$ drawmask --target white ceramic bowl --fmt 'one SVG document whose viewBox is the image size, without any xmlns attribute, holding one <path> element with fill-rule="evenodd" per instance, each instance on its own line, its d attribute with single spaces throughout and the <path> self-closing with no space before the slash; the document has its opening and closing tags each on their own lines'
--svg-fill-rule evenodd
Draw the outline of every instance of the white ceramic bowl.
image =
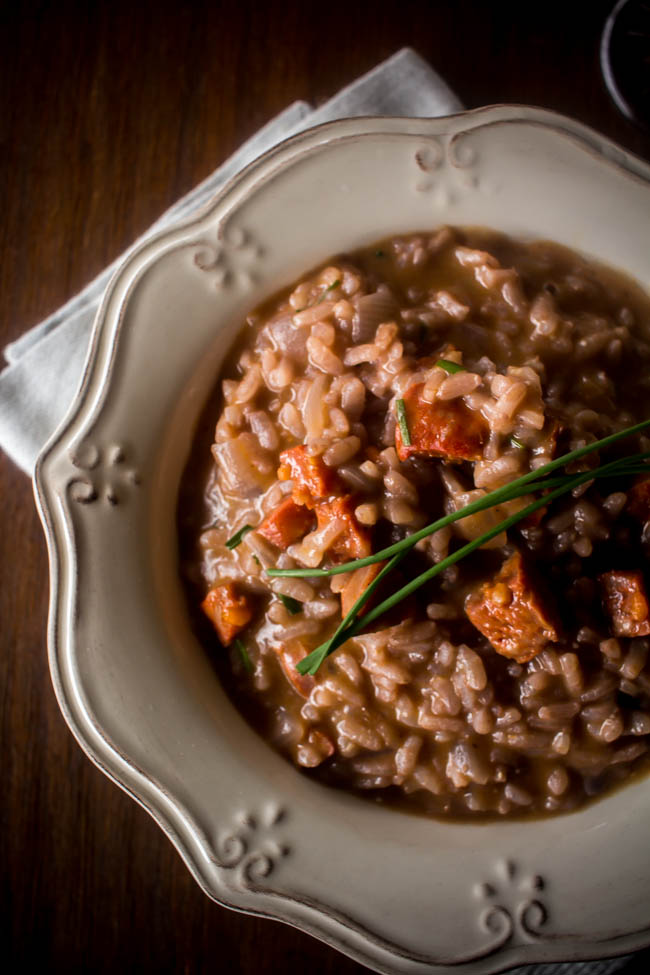
<svg viewBox="0 0 650 975">
<path fill-rule="evenodd" d="M 435 821 L 387 810 L 312 782 L 271 751 L 235 710 L 188 625 L 177 567 L 175 508 L 179 481 L 199 412 L 246 310 L 329 255 L 396 233 L 430 228 L 442 223 L 485 225 L 516 235 L 553 239 L 620 268 L 650 287 L 650 168 L 582 126 L 546 111 L 497 106 L 444 119 L 355 119 L 328 124 L 291 139 L 248 168 L 196 218 L 145 243 L 115 275 L 100 310 L 82 390 L 69 418 L 39 459 L 35 481 L 51 561 L 50 664 L 59 704 L 77 740 L 92 760 L 148 810 L 172 840 L 203 890 L 222 904 L 288 921 L 381 972 L 495 972 L 518 963 L 612 955 L 650 943 L 650 780 L 639 781 L 577 813 L 528 823 L 460 824 Z"/>
</svg>

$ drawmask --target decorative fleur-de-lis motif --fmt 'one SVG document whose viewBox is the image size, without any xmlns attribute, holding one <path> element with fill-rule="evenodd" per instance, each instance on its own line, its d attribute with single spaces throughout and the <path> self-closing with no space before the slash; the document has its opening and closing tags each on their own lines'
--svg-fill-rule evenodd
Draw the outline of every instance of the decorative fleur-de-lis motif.
<svg viewBox="0 0 650 975">
<path fill-rule="evenodd" d="M 256 283 L 255 265 L 263 255 L 263 250 L 250 233 L 237 226 L 228 224 L 220 226 L 217 242 L 204 241 L 195 246 L 194 261 L 199 270 L 212 274 L 217 291 L 235 285 L 245 289 L 250 287 Z"/>
<path fill-rule="evenodd" d="M 264 879 L 270 875 L 281 859 L 289 854 L 291 848 L 279 838 L 278 833 L 286 819 L 286 811 L 273 804 L 264 808 L 259 815 L 244 813 L 239 814 L 230 828 L 218 834 L 214 848 L 213 862 L 217 867 L 227 871 L 234 871 L 230 882 L 249 889 L 258 888 Z"/>
<path fill-rule="evenodd" d="M 87 504 L 101 500 L 112 506 L 123 503 L 131 487 L 139 485 L 141 480 L 138 471 L 128 463 L 127 452 L 123 445 L 115 443 L 102 447 L 89 442 L 83 442 L 70 451 L 70 461 L 78 472 L 67 481 L 67 489 L 72 500 L 82 504 Z"/>
<path fill-rule="evenodd" d="M 482 929 L 498 938 L 497 946 L 501 947 L 512 941 L 527 942 L 535 941 L 542 937 L 541 929 L 548 919 L 548 912 L 543 899 L 543 893 L 545 885 L 542 877 L 538 875 L 521 875 L 513 861 L 501 860 L 495 865 L 495 879 L 490 882 L 483 882 L 476 885 L 473 891 L 483 906 L 479 915 L 479 923 Z"/>
<path fill-rule="evenodd" d="M 415 152 L 413 158 L 415 165 L 415 189 L 420 192 L 432 194 L 433 202 L 439 206 L 454 204 L 466 190 L 478 185 L 477 167 L 478 161 L 478 154 L 470 139 L 471 130 L 442 138 L 432 137 L 421 144 Z"/>
</svg>

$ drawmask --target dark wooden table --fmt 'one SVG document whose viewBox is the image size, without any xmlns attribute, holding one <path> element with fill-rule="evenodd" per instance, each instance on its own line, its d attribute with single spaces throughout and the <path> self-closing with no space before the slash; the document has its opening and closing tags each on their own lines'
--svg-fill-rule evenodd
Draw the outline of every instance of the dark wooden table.
<svg viewBox="0 0 650 975">
<path fill-rule="evenodd" d="M 478 0 L 302 3 L 237 0 L 169 4 L 82 2 L 4 4 L 0 16 L 0 339 L 2 347 L 63 303 L 150 225 L 161 212 L 215 168 L 251 133 L 295 99 L 320 102 L 403 45 L 412 45 L 435 66 L 469 108 L 502 101 L 534 104 L 561 111 L 595 127 L 650 160 L 650 136 L 620 117 L 604 89 L 598 66 L 598 38 L 613 0 L 551 0 L 534 4 Z M 45 643 L 48 582 L 46 554 L 28 478 L 0 455 L 2 527 L 0 534 L 0 761 L 1 765 L 0 952 L 19 971 L 32 959 L 47 972 L 116 972 L 341 973 L 363 972 L 362 967 L 308 937 L 280 924 L 235 914 L 215 905 L 201 892 L 166 838 L 146 813 L 94 768 L 73 740 L 56 706 L 48 672 Z M 625 971 L 648 971 L 650 951 L 638 956 Z"/>
</svg>

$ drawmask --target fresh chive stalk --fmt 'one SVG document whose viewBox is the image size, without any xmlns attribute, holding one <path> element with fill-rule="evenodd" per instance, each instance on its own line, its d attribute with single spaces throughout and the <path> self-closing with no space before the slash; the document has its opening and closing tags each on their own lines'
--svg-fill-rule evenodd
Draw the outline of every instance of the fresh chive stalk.
<svg viewBox="0 0 650 975">
<path fill-rule="evenodd" d="M 252 673 L 253 669 L 252 663 L 250 657 L 246 648 L 241 639 L 237 638 L 235 641 L 236 646 L 239 652 L 245 668 L 248 673 Z"/>
<path fill-rule="evenodd" d="M 240 545 L 245 535 L 254 530 L 252 525 L 246 524 L 241 528 L 230 538 L 225 542 L 225 546 L 230 550 L 233 550 Z"/>
<path fill-rule="evenodd" d="M 570 452 L 514 480 L 504 487 L 495 489 L 476 501 L 428 525 L 399 542 L 370 556 L 327 569 L 266 569 L 268 576 L 303 577 L 323 577 L 347 572 L 386 559 L 446 526 L 460 519 L 533 492 L 550 486 L 545 476 L 596 451 L 647 428 L 650 424 L 649 419 Z M 614 467 L 623 463 L 631 464 L 638 463 L 648 458 L 650 454 L 636 454 L 590 471 L 590 477 L 603 476 Z M 564 474 L 562 481 L 571 476 Z"/>
<path fill-rule="evenodd" d="M 294 598 L 278 592 L 277 596 L 291 615 L 295 615 L 301 612 L 303 608 L 301 603 Z"/>
<path fill-rule="evenodd" d="M 411 441 L 406 412 L 405 404 L 403 399 L 396 399 L 396 414 L 402 441 L 404 445 L 409 446 L 411 445 Z"/>
<path fill-rule="evenodd" d="M 465 367 L 454 362 L 449 360 L 443 359 L 438 359 L 435 364 L 437 366 L 441 368 L 450 374 L 454 374 L 461 371 L 466 371 Z"/>
</svg>

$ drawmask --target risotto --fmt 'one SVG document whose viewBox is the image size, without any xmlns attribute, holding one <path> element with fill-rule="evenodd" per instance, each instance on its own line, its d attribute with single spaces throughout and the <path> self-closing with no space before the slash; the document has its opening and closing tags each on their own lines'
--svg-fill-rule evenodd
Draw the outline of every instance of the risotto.
<svg viewBox="0 0 650 975">
<path fill-rule="evenodd" d="M 584 475 L 579 485 L 557 499 L 547 492 L 507 498 L 421 537 L 373 591 L 386 559 L 330 575 L 318 571 L 372 556 L 557 458 L 650 417 L 650 303 L 646 295 L 623 276 L 548 242 L 522 243 L 486 230 L 442 228 L 434 232 L 395 237 L 330 261 L 249 316 L 196 438 L 178 503 L 182 566 L 201 637 L 213 653 L 229 691 L 253 725 L 276 748 L 311 776 L 412 810 L 453 818 L 532 816 L 572 810 L 647 768 L 650 739 L 650 611 L 644 569 L 650 547 L 650 481 L 642 476 L 591 476 L 598 466 L 650 447 L 642 432 L 573 461 L 562 474 Z M 363 593 L 373 593 L 356 615 L 357 630 L 313 672 L 300 663 L 331 637 Z M 372 608 L 434 565 L 442 571 L 374 619 Z M 550 499 L 523 518 L 519 514 L 536 496 Z M 474 551 L 455 562 L 450 557 L 475 540 Z M 306 570 L 299 576 L 269 575 L 269 570 Z"/>
</svg>

